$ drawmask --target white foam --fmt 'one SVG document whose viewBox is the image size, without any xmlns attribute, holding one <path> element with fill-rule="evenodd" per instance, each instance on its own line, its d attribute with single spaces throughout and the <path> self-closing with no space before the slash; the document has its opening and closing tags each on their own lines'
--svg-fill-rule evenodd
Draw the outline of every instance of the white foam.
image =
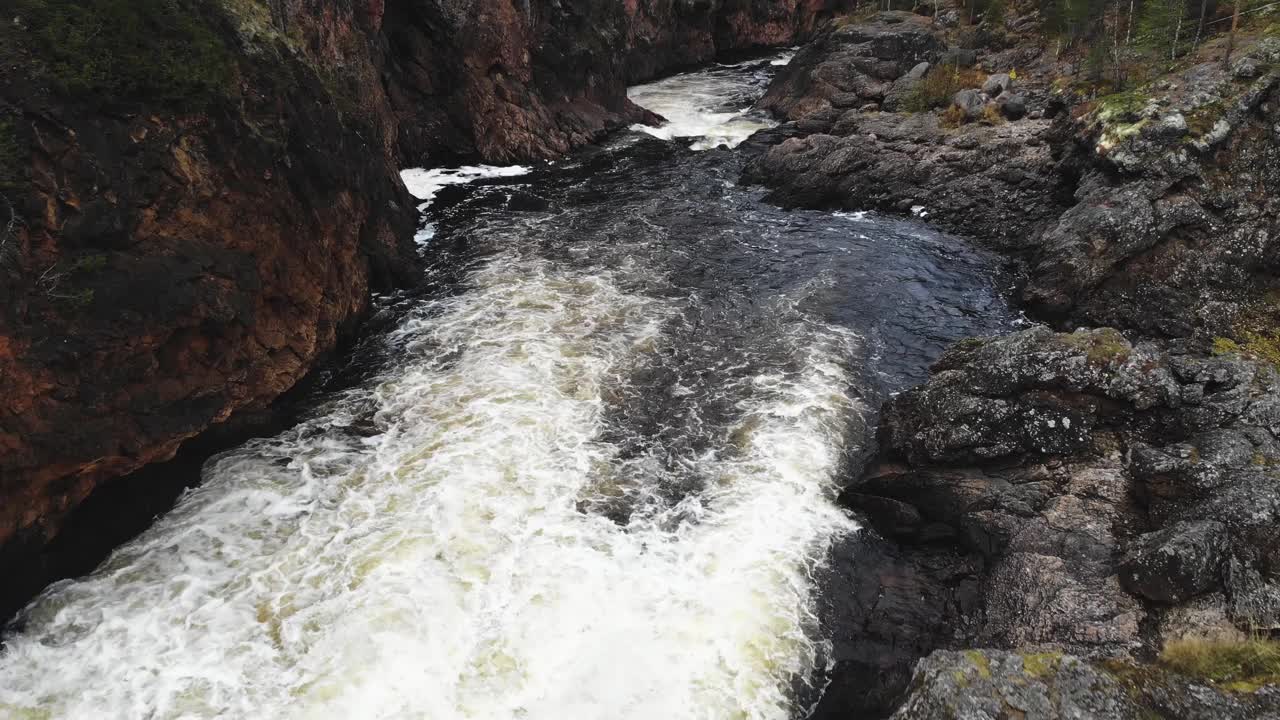
<svg viewBox="0 0 1280 720">
<path fill-rule="evenodd" d="M 723 447 L 696 462 L 709 488 L 664 511 L 635 517 L 625 526 L 579 508 L 582 501 L 614 492 L 617 448 L 601 440 L 603 396 L 624 360 L 649 351 L 678 305 L 622 291 L 613 271 L 576 272 L 508 254 L 472 274 L 464 294 L 427 304 L 395 333 L 402 365 L 377 383 L 348 392 L 312 421 L 223 456 L 206 469 L 206 483 L 88 578 L 59 584 L 33 606 L 27 626 L 0 656 L 0 716 L 67 718 L 385 718 L 566 720 L 719 718 L 783 720 L 791 715 L 788 691 L 820 662 L 822 642 L 813 633 L 811 574 L 833 539 L 854 526 L 832 501 L 852 404 L 842 364 L 853 338 L 832 329 L 797 330 L 791 342 L 801 370 L 738 380 L 740 420 Z"/>
<path fill-rule="evenodd" d="M 700 138 L 690 147 L 695 150 L 705 150 L 721 146 L 734 148 L 758 130 L 776 126 L 776 122 L 763 113 L 750 110 L 755 99 L 749 77 L 740 74 L 730 77 L 711 72 L 695 72 L 667 78 L 656 82 L 635 86 L 628 90 L 628 97 L 637 104 L 665 118 L 666 122 L 658 127 L 635 125 L 631 128 L 663 139 L 686 138 Z"/>
<path fill-rule="evenodd" d="M 531 168 L 524 166 L 502 166 L 478 165 L 453 168 L 411 168 L 400 171 L 402 179 L 410 193 L 424 202 L 419 206 L 419 210 L 426 210 L 440 190 L 450 185 L 463 184 L 485 179 L 522 176 L 529 173 Z"/>
<path fill-rule="evenodd" d="M 465 184 L 485 179 L 522 176 L 530 172 L 531 168 L 524 166 L 501 166 L 479 165 L 453 168 L 410 168 L 401 171 L 401 178 L 409 192 L 417 198 L 424 201 L 418 207 L 419 212 L 426 212 L 441 189 L 451 185 Z M 420 252 L 425 250 L 435 235 L 436 229 L 433 223 L 424 221 L 414 236 L 414 241 Z"/>
</svg>

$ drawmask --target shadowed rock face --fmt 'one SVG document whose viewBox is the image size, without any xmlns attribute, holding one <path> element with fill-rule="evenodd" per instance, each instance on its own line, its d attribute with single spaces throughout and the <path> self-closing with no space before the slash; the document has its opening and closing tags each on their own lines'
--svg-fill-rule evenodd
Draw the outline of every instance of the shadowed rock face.
<svg viewBox="0 0 1280 720">
<path fill-rule="evenodd" d="M 881 591 L 880 596 L 910 641 L 885 654 L 880 680 L 901 691 L 914 659 L 938 647 L 1050 648 L 1091 657 L 1146 657 L 1168 641 L 1188 637 L 1234 637 L 1247 630 L 1280 626 L 1279 567 L 1280 486 L 1270 465 L 1280 454 L 1280 400 L 1275 367 L 1234 357 L 1204 358 L 1155 343 L 1132 343 L 1110 328 L 1059 335 L 1040 327 L 995 339 L 962 342 L 943 355 L 928 382 L 893 399 L 883 411 L 881 460 L 844 494 L 844 502 L 865 514 L 880 539 L 866 541 L 879 550 L 867 575 L 909 575 L 912 592 Z M 836 648 L 856 653 L 887 615 L 852 598 L 843 602 L 855 618 L 837 626 Z M 935 560 L 951 550 L 961 557 L 941 567 Z M 843 669 L 855 677 L 857 663 Z"/>
<path fill-rule="evenodd" d="M 182 442 L 216 425 L 251 416 L 297 383 L 319 359 L 352 334 L 369 305 L 369 292 L 413 283 L 417 261 L 409 242 L 416 222 L 415 202 L 402 187 L 397 168 L 473 156 L 500 162 L 554 157 L 624 124 L 653 118 L 626 100 L 626 83 L 726 51 L 794 41 L 817 26 L 841 1 L 640 2 L 461 0 L 385 3 L 381 0 L 273 0 L 267 4 L 201 0 L 139 5 L 141 16 L 122 19 L 118 3 L 82 6 L 103 29 L 80 45 L 57 42 L 80 17 L 56 0 L 22 0 L 0 32 L 0 207 L 0 445 L 0 546 L 21 532 L 23 548 L 38 549 L 98 483 L 172 456 Z M 112 78 L 74 75 L 140 17 L 143 44 L 172 36 L 164 21 L 183 29 L 190 47 L 156 46 L 145 63 L 113 67 Z M 189 75 L 203 79 L 200 85 L 167 86 Z"/>
</svg>

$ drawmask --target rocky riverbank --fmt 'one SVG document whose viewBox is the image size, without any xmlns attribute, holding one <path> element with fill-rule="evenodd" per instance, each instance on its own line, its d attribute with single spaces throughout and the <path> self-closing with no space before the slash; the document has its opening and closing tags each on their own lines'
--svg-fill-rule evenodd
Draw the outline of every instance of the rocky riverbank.
<svg viewBox="0 0 1280 720">
<path fill-rule="evenodd" d="M 1019 297 L 1030 316 L 1050 326 L 957 345 L 937 364 L 929 382 L 892 400 L 884 409 L 878 459 L 845 490 L 844 502 L 867 518 L 873 532 L 834 554 L 832 587 L 852 588 L 829 602 L 837 668 L 818 716 L 928 717 L 1271 717 L 1280 713 L 1275 672 L 1255 669 L 1247 682 L 1171 665 L 1166 654 L 1188 646 L 1205 655 L 1229 651 L 1280 628 L 1280 483 L 1273 468 L 1280 459 L 1275 244 L 1280 235 L 1280 37 L 1249 34 L 1227 69 L 1213 41 L 1144 84 L 1111 95 L 1089 88 L 1068 57 L 1059 57 L 1015 15 L 996 42 L 988 28 L 960 28 L 946 10 L 935 19 L 907 13 L 881 13 L 842 20 L 799 52 L 759 104 L 788 121 L 752 143 L 761 150 L 744 177 L 772 188 L 771 199 L 789 207 L 834 207 L 915 215 L 1003 252 L 1020 270 Z"/>
<path fill-rule="evenodd" d="M 612 129 L 653 118 L 626 99 L 626 84 L 728 51 L 795 42 L 848 4 L 839 0 L 728 3 L 460 2 L 384 3 L 380 0 L 338 0 L 322 2 L 211 0 L 74 3 L 61 0 L 18 0 L 0 29 L 0 301 L 0 390 L 7 402 L 0 414 L 0 576 L 36 577 L 30 566 L 70 512 L 102 482 L 170 458 L 185 441 L 209 431 L 248 425 L 358 329 L 372 293 L 415 283 L 415 206 L 398 177 L 399 167 L 444 164 L 464 157 L 502 163 L 555 157 Z M 21 603 L 31 590 L 25 582 L 0 604 Z"/>
</svg>

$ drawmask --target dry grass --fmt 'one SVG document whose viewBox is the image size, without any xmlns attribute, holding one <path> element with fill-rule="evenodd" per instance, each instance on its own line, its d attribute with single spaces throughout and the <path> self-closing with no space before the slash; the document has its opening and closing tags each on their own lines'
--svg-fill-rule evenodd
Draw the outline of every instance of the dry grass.
<svg viewBox="0 0 1280 720">
<path fill-rule="evenodd" d="M 983 124 L 992 126 L 1004 124 L 1006 120 L 997 106 L 993 104 L 989 104 L 984 107 L 981 116 L 978 121 Z"/>
<path fill-rule="evenodd" d="M 1251 692 L 1265 685 L 1280 684 L 1280 642 L 1261 638 L 1240 641 L 1193 639 L 1175 641 L 1166 645 L 1160 657 L 1160 663 L 1170 669 L 1185 675 L 1210 681 L 1236 691 Z"/>
<path fill-rule="evenodd" d="M 981 87 L 988 75 L 977 69 L 940 66 L 931 68 L 917 86 L 914 92 L 903 101 L 903 109 L 912 112 L 924 112 L 949 105 L 958 91 L 965 89 Z"/>
<path fill-rule="evenodd" d="M 966 120 L 966 115 L 963 109 L 956 105 L 952 105 L 945 110 L 941 115 L 940 123 L 943 127 L 950 128 L 957 128 L 964 124 Z"/>
</svg>

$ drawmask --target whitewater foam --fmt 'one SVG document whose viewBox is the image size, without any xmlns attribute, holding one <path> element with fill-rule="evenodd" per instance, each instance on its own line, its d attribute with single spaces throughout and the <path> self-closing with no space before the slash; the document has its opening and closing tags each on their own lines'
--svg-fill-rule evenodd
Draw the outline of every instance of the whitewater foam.
<svg viewBox="0 0 1280 720">
<path fill-rule="evenodd" d="M 608 492 L 618 449 L 600 440 L 603 391 L 622 359 L 647 350 L 677 309 L 672 303 L 623 292 L 608 269 L 584 275 L 508 254 L 472 274 L 469 293 L 424 305 L 394 335 L 405 364 L 375 384 L 348 392 L 314 418 L 283 434 L 228 453 L 207 467 L 205 482 L 138 540 L 120 549 L 91 577 L 54 586 L 28 610 L 26 626 L 0 655 L 0 713 L 57 718 L 638 718 L 787 718 L 793 684 L 805 681 L 823 656 L 812 613 L 810 576 L 832 539 L 854 526 L 831 500 L 851 403 L 841 362 L 854 338 L 833 329 L 791 339 L 804 361 L 797 374 L 766 373 L 741 380 L 741 418 L 722 450 L 699 460 L 708 487 L 672 508 L 622 524 L 579 509 L 595 495 Z"/>
</svg>

